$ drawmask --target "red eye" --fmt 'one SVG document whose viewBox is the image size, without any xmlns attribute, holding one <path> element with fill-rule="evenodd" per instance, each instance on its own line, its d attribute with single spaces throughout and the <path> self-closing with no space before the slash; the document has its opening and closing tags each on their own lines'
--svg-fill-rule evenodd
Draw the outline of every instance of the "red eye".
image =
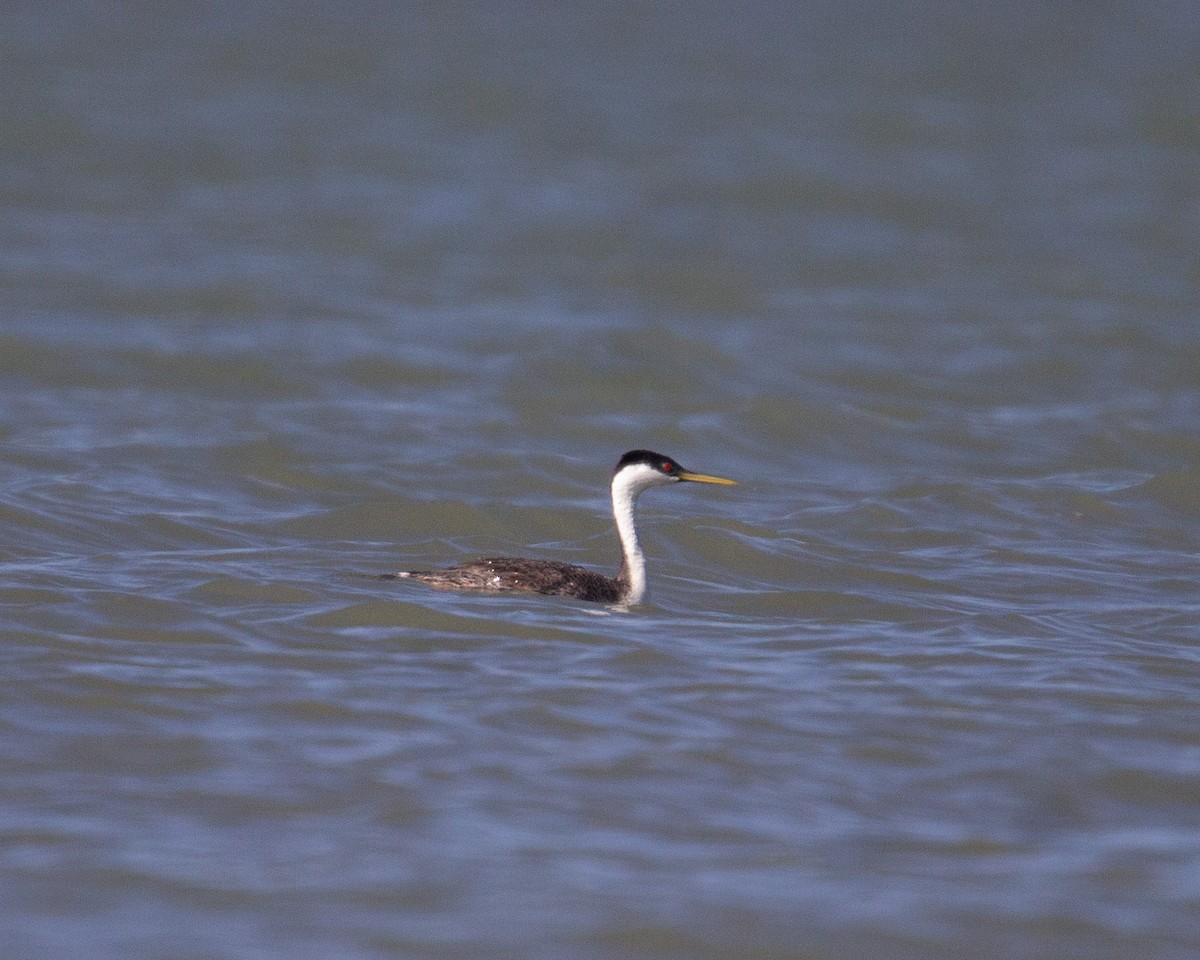
<svg viewBox="0 0 1200 960">
<path fill-rule="evenodd" d="M 674 466 L 671 462 L 662 462 L 662 470 L 667 473 L 673 472 Z"/>
</svg>

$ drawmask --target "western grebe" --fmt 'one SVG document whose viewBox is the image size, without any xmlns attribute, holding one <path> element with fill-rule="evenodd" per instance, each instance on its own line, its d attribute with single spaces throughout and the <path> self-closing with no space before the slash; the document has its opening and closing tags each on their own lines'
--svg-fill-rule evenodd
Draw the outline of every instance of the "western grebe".
<svg viewBox="0 0 1200 960">
<path fill-rule="evenodd" d="M 642 602 L 647 590 L 646 563 L 635 526 L 634 503 L 639 494 L 650 487 L 684 481 L 735 486 L 736 481 L 687 471 L 672 458 L 643 449 L 626 452 L 617 463 L 611 482 L 613 513 L 622 550 L 622 563 L 617 577 L 609 577 L 573 564 L 525 558 L 490 557 L 452 568 L 384 574 L 385 579 L 409 578 L 437 588 L 495 592 L 527 592 L 570 597 L 589 601 L 630 605 Z"/>
</svg>

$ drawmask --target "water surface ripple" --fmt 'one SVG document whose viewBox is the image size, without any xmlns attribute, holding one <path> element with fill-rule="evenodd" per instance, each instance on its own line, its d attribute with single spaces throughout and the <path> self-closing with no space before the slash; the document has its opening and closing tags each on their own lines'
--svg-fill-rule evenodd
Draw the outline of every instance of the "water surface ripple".
<svg viewBox="0 0 1200 960">
<path fill-rule="evenodd" d="M 603 6 L 547 15 L 516 2 L 418 15 L 358 1 L 284 20 L 261 5 L 177 14 L 13 5 L 0 14 L 0 177 L 0 902 L 6 958 L 202 958 L 1012 958 L 1184 960 L 1200 945 L 1200 335 L 1197 331 L 1200 173 L 1191 6 L 1114 7 L 1096 21 L 1059 23 L 1059 5 L 1012 4 L 960 22 L 938 3 L 825 8 L 651 4 L 642 21 Z M 605 484 L 620 452 L 645 445 L 740 486 L 654 490 L 642 500 L 652 597 L 631 613 L 555 599 L 442 593 L 362 575 L 512 552 L 615 569 Z"/>
</svg>

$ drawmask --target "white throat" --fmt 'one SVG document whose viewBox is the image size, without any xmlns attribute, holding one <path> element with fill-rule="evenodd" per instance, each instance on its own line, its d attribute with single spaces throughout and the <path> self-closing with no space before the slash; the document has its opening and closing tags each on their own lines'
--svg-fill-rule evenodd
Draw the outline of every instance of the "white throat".
<svg viewBox="0 0 1200 960">
<path fill-rule="evenodd" d="M 614 476 L 612 483 L 613 512 L 622 550 L 622 575 L 628 585 L 628 593 L 623 602 L 630 605 L 642 602 L 647 594 L 647 581 L 645 557 L 638 538 L 635 522 L 635 500 L 642 491 L 650 486 L 673 482 L 648 466 L 638 465 L 624 468 Z"/>
</svg>

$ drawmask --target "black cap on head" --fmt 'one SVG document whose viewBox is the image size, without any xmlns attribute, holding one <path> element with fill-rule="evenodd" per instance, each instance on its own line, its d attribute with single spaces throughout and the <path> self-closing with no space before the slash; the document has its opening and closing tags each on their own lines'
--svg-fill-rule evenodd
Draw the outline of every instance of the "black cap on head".
<svg viewBox="0 0 1200 960">
<path fill-rule="evenodd" d="M 634 464 L 644 464 L 667 476 L 674 476 L 684 469 L 670 457 L 651 451 L 643 449 L 637 449 L 626 452 L 619 460 L 614 470 L 614 474 L 627 466 Z"/>
</svg>

